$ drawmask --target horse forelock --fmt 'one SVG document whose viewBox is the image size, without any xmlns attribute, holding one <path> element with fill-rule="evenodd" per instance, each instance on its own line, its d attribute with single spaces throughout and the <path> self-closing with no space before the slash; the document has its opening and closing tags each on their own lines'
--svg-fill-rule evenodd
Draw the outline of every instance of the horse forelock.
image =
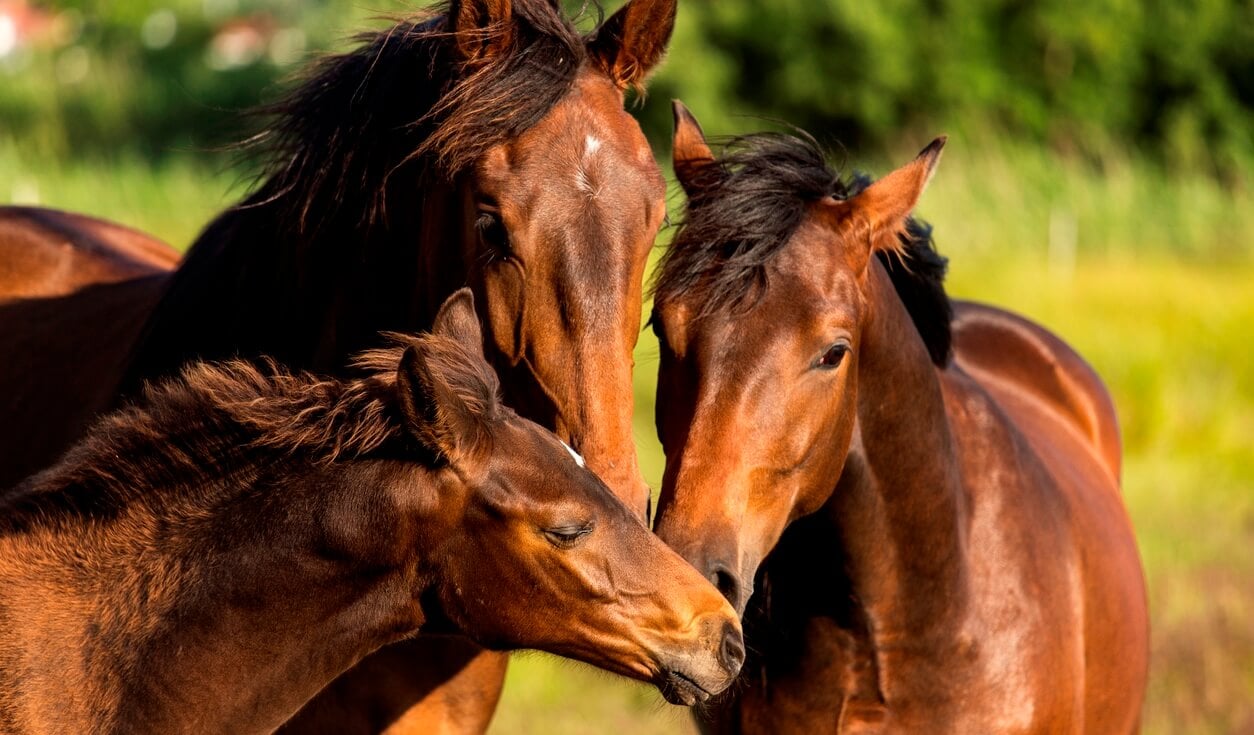
<svg viewBox="0 0 1254 735">
<path fill-rule="evenodd" d="M 823 152 L 814 140 L 785 134 L 761 133 L 729 139 L 716 163 L 718 175 L 707 177 L 707 184 L 690 193 L 686 211 L 673 242 L 663 258 L 653 285 L 655 299 L 660 303 L 686 296 L 701 304 L 701 316 L 754 301 L 765 284 L 766 267 L 801 225 L 809 204 L 828 196 L 845 198 L 849 192 L 837 174 L 828 167 Z"/>
<path fill-rule="evenodd" d="M 653 294 L 658 304 L 682 298 L 699 305 L 696 317 L 751 307 L 763 295 L 769 265 L 801 226 L 811 204 L 829 196 L 844 200 L 855 196 L 871 183 L 870 177 L 856 173 L 845 181 L 828 163 L 826 154 L 815 139 L 799 130 L 797 134 L 759 133 L 732 138 L 724 144 L 724 153 L 716 162 L 717 174 L 706 178 L 700 189 L 690 193 L 685 216 L 654 277 Z M 952 308 L 943 286 L 947 262 L 935 249 L 929 225 L 910 217 L 902 234 L 900 250 L 877 253 L 936 364 L 944 365 L 950 356 Z"/>
</svg>

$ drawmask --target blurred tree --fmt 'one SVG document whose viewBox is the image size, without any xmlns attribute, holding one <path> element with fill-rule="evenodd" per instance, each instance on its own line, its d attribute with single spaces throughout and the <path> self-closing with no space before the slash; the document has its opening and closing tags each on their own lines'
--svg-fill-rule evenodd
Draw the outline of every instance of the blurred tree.
<svg viewBox="0 0 1254 735">
<path fill-rule="evenodd" d="M 651 91 L 656 98 L 684 97 L 719 131 L 759 128 L 762 122 L 735 116 L 779 118 L 854 146 L 892 146 L 906 130 L 919 138 L 941 128 L 1005 134 L 1052 145 L 1059 150 L 1097 158 L 1112 145 L 1141 148 L 1163 161 L 1233 174 L 1254 159 L 1254 3 L 1231 0 L 889 0 L 873 3 L 850 0 L 683 0 L 672 57 Z M 670 126 L 666 106 L 649 104 L 644 115 L 649 133 L 665 136 Z"/>
<path fill-rule="evenodd" d="M 670 139 L 669 98 L 682 96 L 715 132 L 760 129 L 763 118 L 784 120 L 858 148 L 880 149 L 940 131 L 1007 135 L 1101 163 L 1104 151 L 1136 148 L 1171 166 L 1213 171 L 1230 181 L 1239 181 L 1254 156 L 1254 4 L 1246 0 L 808 0 L 683 0 L 670 58 L 639 111 L 648 133 L 659 144 Z M 313 49 L 325 50 L 372 14 L 414 8 L 397 0 L 377 0 L 366 9 L 352 0 L 50 0 L 38 6 L 56 18 L 55 44 L 0 51 L 0 132 L 57 154 L 131 148 L 153 158 L 228 142 L 246 131 L 237 112 L 257 103 Z M 583 0 L 562 0 L 570 10 L 586 9 L 584 27 L 590 27 L 598 9 Z M 0 0 L 2 8 L 25 0 Z"/>
</svg>

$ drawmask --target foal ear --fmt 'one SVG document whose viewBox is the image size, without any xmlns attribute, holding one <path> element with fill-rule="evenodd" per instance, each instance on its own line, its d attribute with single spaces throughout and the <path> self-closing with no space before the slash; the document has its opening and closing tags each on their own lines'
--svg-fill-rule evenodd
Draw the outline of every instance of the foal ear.
<svg viewBox="0 0 1254 735">
<path fill-rule="evenodd" d="M 500 416 L 499 383 L 494 371 L 484 359 L 480 332 L 469 290 L 463 289 L 452 296 L 441 309 L 431 334 L 421 337 L 404 352 L 397 372 L 397 386 L 399 405 L 407 428 L 415 438 L 454 465 L 481 459 L 491 446 L 491 425 Z"/>
<path fill-rule="evenodd" d="M 513 28 L 512 0 L 452 0 L 448 16 L 448 29 L 453 35 L 456 50 L 464 61 L 474 62 L 496 56 L 509 46 L 512 40 Z"/>
<path fill-rule="evenodd" d="M 690 197 L 714 183 L 718 175 L 718 166 L 697 120 L 681 101 L 675 99 L 672 104 L 675 124 L 672 152 L 673 165 L 678 181 Z"/>
<path fill-rule="evenodd" d="M 588 43 L 588 52 L 620 88 L 635 87 L 640 90 L 652 69 L 661 61 L 673 31 L 676 17 L 677 0 L 629 0 L 629 2 L 600 27 Z"/>
<path fill-rule="evenodd" d="M 484 360 L 482 329 L 474 305 L 474 298 L 471 289 L 463 287 L 449 296 L 440 308 L 433 322 L 431 334 L 454 340 L 469 354 L 477 359 Z"/>
<path fill-rule="evenodd" d="M 894 250 L 901 246 L 900 234 L 905 230 L 906 222 L 934 173 L 947 137 L 942 135 L 928 145 L 914 160 L 878 180 L 849 200 L 834 203 L 845 229 L 852 231 L 854 237 L 870 246 L 867 252 L 858 252 L 861 259 L 869 258 L 871 252 L 878 250 Z"/>
</svg>

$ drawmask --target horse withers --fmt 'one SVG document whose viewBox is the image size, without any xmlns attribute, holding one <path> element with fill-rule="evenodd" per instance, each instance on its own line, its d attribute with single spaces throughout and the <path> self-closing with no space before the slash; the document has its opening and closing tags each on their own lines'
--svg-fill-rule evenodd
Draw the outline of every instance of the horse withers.
<svg viewBox="0 0 1254 735">
<path fill-rule="evenodd" d="M 273 731 L 328 682 L 376 647 L 421 632 L 460 634 L 493 649 L 535 648 L 571 657 L 655 684 L 674 703 L 692 704 L 724 689 L 744 661 L 739 620 L 717 590 L 645 528 L 567 444 L 500 404 L 496 377 L 485 361 L 470 291 L 461 291 L 441 311 L 432 333 L 365 353 L 355 361 L 365 377 L 342 381 L 234 362 L 191 364 L 178 377 L 149 386 L 137 404 L 102 419 L 60 462 L 0 498 L 0 730 L 18 733 L 263 733 Z"/>
<path fill-rule="evenodd" d="M 654 322 L 662 345 L 656 418 L 667 461 L 656 526 L 659 535 L 712 580 L 744 615 L 751 658 L 741 687 L 711 710 L 707 728 L 714 732 L 1126 733 L 1137 729 L 1148 671 L 1147 609 L 1143 573 L 1119 486 L 1118 432 L 1112 402 L 1094 372 L 1065 344 L 1038 326 L 988 306 L 949 303 L 941 283 L 946 263 L 934 252 L 928 229 L 910 217 L 945 144 L 938 139 L 913 162 L 873 183 L 841 181 L 811 139 L 761 134 L 737 140 L 717 159 L 690 113 L 676 105 L 675 169 L 690 198 L 686 219 L 659 271 Z"/>
</svg>

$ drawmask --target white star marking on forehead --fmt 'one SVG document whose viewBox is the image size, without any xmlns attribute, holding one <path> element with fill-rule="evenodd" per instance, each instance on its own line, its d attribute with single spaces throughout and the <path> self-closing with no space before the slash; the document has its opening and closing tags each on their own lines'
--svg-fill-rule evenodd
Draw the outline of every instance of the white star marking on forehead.
<svg viewBox="0 0 1254 735">
<path fill-rule="evenodd" d="M 603 146 L 603 141 L 592 135 L 587 135 L 585 141 L 585 148 L 583 157 L 577 169 L 575 185 L 578 190 L 591 198 L 595 198 L 599 193 L 598 188 L 593 186 L 589 174 L 589 170 L 592 160 Z"/>
<path fill-rule="evenodd" d="M 586 463 L 583 457 L 570 446 L 563 441 L 559 440 L 564 447 L 580 468 L 586 468 Z"/>
</svg>

